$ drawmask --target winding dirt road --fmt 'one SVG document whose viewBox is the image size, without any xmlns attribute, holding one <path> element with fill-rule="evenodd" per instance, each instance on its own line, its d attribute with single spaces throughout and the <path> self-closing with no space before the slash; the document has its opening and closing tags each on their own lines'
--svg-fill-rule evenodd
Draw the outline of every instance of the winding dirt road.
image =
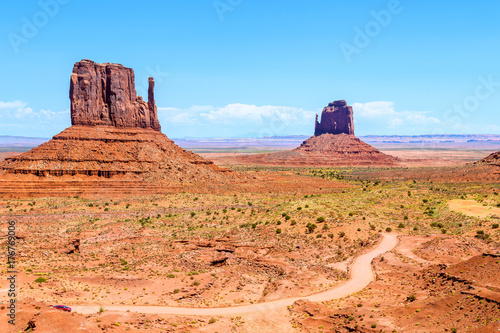
<svg viewBox="0 0 500 333">
<path fill-rule="evenodd" d="M 127 311 L 152 314 L 191 315 L 208 316 L 235 315 L 257 312 L 265 312 L 291 305 L 296 301 L 302 299 L 317 302 L 341 298 L 364 289 L 374 278 L 371 263 L 373 259 L 379 255 L 391 250 L 397 245 L 398 240 L 397 235 L 390 235 L 384 234 L 382 240 L 377 247 L 366 253 L 361 255 L 355 259 L 351 267 L 351 278 L 345 283 L 323 292 L 309 296 L 290 298 L 256 304 L 241 306 L 218 308 L 188 308 L 164 306 L 146 306 L 124 305 L 102 305 L 105 310 L 114 311 Z M 101 307 L 101 305 L 84 306 L 78 305 L 72 307 L 73 311 L 84 314 L 89 314 L 98 312 Z"/>
</svg>

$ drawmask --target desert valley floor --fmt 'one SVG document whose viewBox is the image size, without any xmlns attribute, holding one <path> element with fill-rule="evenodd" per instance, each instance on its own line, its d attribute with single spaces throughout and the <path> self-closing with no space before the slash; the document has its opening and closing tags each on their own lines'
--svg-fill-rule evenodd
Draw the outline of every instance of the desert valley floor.
<svg viewBox="0 0 500 333">
<path fill-rule="evenodd" d="M 3 221 L 17 220 L 18 283 L 19 293 L 16 332 L 265 332 L 496 332 L 500 327 L 500 207 L 499 168 L 494 166 L 463 164 L 463 153 L 457 153 L 445 163 L 436 162 L 430 167 L 417 166 L 332 168 L 286 167 L 232 164 L 226 155 L 208 157 L 242 175 L 237 184 L 216 190 L 190 185 L 180 186 L 169 193 L 120 195 L 72 191 L 57 197 L 4 196 L 0 201 L 0 214 Z M 338 288 L 356 277 L 352 267 L 360 255 L 370 253 L 387 236 L 398 240 L 387 252 L 376 255 L 371 265 L 375 279 L 364 288 L 339 298 L 315 301 L 313 295 Z M 7 311 L 7 280 L 1 279 L 0 314 L 4 317 Z M 56 303 L 74 307 L 72 314 L 50 308 Z M 297 298 L 287 306 L 272 306 L 272 301 Z M 169 314 L 166 307 L 184 308 L 188 314 Z M 11 328 L 2 320 L 0 330 L 7 333 Z M 2 253 L 6 253 L 6 238 L 2 239 Z M 251 309 L 239 314 L 235 307 Z M 214 314 L 203 309 L 219 308 Z"/>
</svg>

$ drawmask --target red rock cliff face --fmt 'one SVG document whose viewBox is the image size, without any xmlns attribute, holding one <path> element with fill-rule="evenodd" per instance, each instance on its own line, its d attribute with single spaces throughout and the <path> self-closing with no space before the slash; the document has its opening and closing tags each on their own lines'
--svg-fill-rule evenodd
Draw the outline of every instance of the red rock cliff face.
<svg viewBox="0 0 500 333">
<path fill-rule="evenodd" d="M 321 122 L 318 122 L 318 115 L 316 115 L 315 136 L 327 133 L 334 134 L 343 134 L 354 135 L 353 111 L 351 106 L 347 106 L 346 100 L 340 100 L 328 104 L 328 106 L 323 109 L 321 117 Z"/>
<path fill-rule="evenodd" d="M 135 88 L 135 76 L 133 70 L 118 64 L 107 63 L 103 64 L 97 64 L 90 60 L 82 60 L 74 65 L 70 83 L 71 117 L 72 125 L 80 125 L 95 126 L 100 125 L 120 127 L 131 127 L 148 128 L 160 131 L 161 129 L 157 116 L 157 111 L 154 99 L 154 83 L 153 78 L 149 78 L 148 104 L 137 94 Z"/>
</svg>

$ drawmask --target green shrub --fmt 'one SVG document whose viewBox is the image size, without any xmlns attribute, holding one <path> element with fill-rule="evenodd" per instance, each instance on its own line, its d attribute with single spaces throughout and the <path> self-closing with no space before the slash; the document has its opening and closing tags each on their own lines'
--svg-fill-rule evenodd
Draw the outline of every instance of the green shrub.
<svg viewBox="0 0 500 333">
<path fill-rule="evenodd" d="M 476 233 L 475 237 L 479 239 L 485 240 L 485 241 L 489 239 L 490 235 L 485 233 L 483 230 L 477 230 Z"/>
<path fill-rule="evenodd" d="M 316 224 L 308 223 L 306 226 L 308 233 L 313 233 L 316 228 L 317 228 Z"/>
<path fill-rule="evenodd" d="M 41 277 L 41 276 L 37 278 L 34 282 L 40 283 L 44 283 L 47 282 L 47 279 L 43 277 Z"/>
</svg>

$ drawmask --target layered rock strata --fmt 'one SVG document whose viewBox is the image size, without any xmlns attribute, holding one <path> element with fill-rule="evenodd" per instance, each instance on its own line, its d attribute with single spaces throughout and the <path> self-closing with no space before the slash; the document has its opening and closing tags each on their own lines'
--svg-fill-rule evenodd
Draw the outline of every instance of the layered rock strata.
<svg viewBox="0 0 500 333">
<path fill-rule="evenodd" d="M 203 181 L 218 183 L 223 183 L 229 171 L 220 168 L 196 154 L 181 148 L 161 132 L 154 96 L 154 79 L 149 77 L 148 102 L 144 101 L 141 96 L 137 96 L 133 70 L 118 64 L 98 64 L 88 60 L 82 60 L 74 65 L 70 83 L 71 120 L 72 126 L 57 134 L 49 141 L 21 155 L 6 158 L 0 165 L 0 176 L 10 175 L 19 176 L 28 175 L 43 178 L 50 178 L 66 176 L 83 178 L 88 177 L 108 178 L 124 177 L 157 181 L 162 180 L 170 182 L 189 182 L 193 183 Z"/>
</svg>

